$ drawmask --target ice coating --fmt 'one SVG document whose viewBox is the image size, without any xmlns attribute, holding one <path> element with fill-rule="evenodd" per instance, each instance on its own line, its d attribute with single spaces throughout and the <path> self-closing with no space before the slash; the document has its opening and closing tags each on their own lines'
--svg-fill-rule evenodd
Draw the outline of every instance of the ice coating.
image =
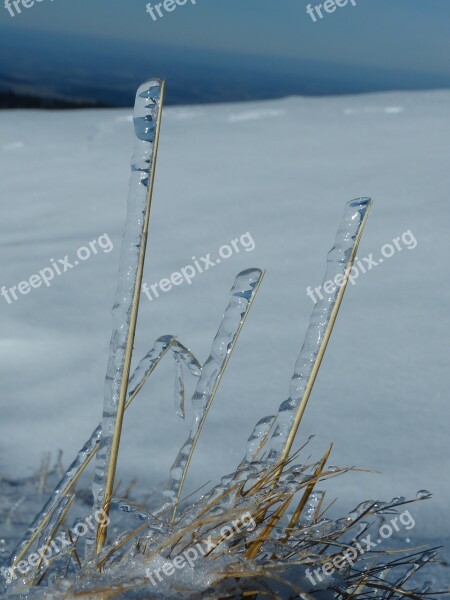
<svg viewBox="0 0 450 600">
<path fill-rule="evenodd" d="M 275 420 L 275 416 L 267 416 L 260 420 L 256 425 L 252 433 L 247 442 L 247 450 L 244 459 L 235 472 L 222 477 L 220 484 L 214 487 L 207 496 L 207 501 L 211 502 L 222 495 L 236 484 L 247 481 L 253 475 L 257 474 L 266 469 L 265 463 L 255 461 L 257 456 L 269 434 Z"/>
<path fill-rule="evenodd" d="M 176 414 L 183 419 L 185 418 L 185 403 L 184 384 L 182 364 L 180 357 L 175 356 L 175 371 L 174 394 L 175 406 Z"/>
<path fill-rule="evenodd" d="M 38 550 L 44 548 L 50 544 L 64 519 L 64 514 L 70 507 L 73 500 L 76 494 L 72 493 L 62 497 L 49 522 L 42 532 L 37 545 Z M 58 550 L 58 557 L 61 558 L 67 551 L 71 552 L 73 546 L 68 544 L 63 547 L 62 545 Z M 47 565 L 45 563 L 39 564 L 35 575 L 39 575 L 47 570 Z"/>
<path fill-rule="evenodd" d="M 176 340 L 174 336 L 165 335 L 159 338 L 156 342 L 154 346 L 149 352 L 140 362 L 129 382 L 129 396 L 131 396 L 142 386 L 162 354 L 170 347 L 175 363 L 175 410 L 178 415 L 184 418 L 184 389 L 183 364 L 194 377 L 200 377 L 202 368 L 199 362 L 192 352 Z"/>
<path fill-rule="evenodd" d="M 247 443 L 247 451 L 243 462 L 248 463 L 254 461 L 257 457 L 274 424 L 276 417 L 271 415 L 260 420 L 256 425 Z"/>
<path fill-rule="evenodd" d="M 289 393 L 289 398 L 280 405 L 276 420 L 275 428 L 269 443 L 269 460 L 278 460 L 287 442 L 288 436 L 293 426 L 297 409 L 302 399 L 322 342 L 324 337 L 341 288 L 336 285 L 333 292 L 329 294 L 321 286 L 323 299 L 319 299 L 314 307 L 304 342 L 296 363 L 294 374 L 291 381 Z M 337 233 L 334 245 L 327 258 L 327 267 L 323 281 L 339 281 L 338 276 L 343 281 L 346 275 L 353 250 L 359 239 L 366 214 L 370 207 L 372 201 L 368 198 L 360 198 L 347 203 L 344 215 Z"/>
<path fill-rule="evenodd" d="M 138 364 L 129 380 L 128 387 L 128 394 L 129 398 L 133 396 L 143 384 L 159 361 L 175 341 L 175 336 L 166 335 L 158 338 L 155 342 L 153 346 L 141 360 Z"/>
<path fill-rule="evenodd" d="M 9 565 L 15 564 L 23 549 L 30 546 L 36 534 L 49 519 L 58 505 L 62 497 L 74 484 L 88 461 L 92 458 L 102 434 L 102 427 L 100 423 L 78 453 L 76 457 L 54 489 L 47 502 L 35 518 L 21 541 L 15 548 L 8 560 Z M 200 363 L 190 351 L 172 336 L 164 335 L 157 339 L 151 349 L 141 360 L 129 380 L 128 401 L 133 397 L 159 363 L 170 347 L 172 352 L 188 369 L 194 376 L 199 376 L 201 371 Z"/>
<path fill-rule="evenodd" d="M 111 457 L 113 436 L 116 424 L 121 386 L 124 374 L 125 356 L 130 330 L 133 300 L 138 274 L 138 268 L 141 248 L 143 244 L 146 227 L 148 196 L 156 144 L 157 125 L 160 117 L 162 82 L 158 80 L 150 80 L 140 86 L 137 92 L 134 113 L 135 143 L 128 200 L 126 225 L 122 245 L 116 296 L 112 314 L 112 333 L 110 347 L 110 353 L 105 384 L 105 392 L 102 425 L 102 434 L 96 460 L 94 480 L 93 484 L 94 510 L 98 510 L 103 506 L 108 465 Z"/>
<path fill-rule="evenodd" d="M 305 506 L 301 516 L 301 524 L 305 526 L 311 526 L 313 522 L 314 518 L 319 507 L 324 498 L 325 494 L 323 491 L 315 491 L 311 493 L 311 494 L 306 505 Z"/>
<path fill-rule="evenodd" d="M 196 377 L 201 377 L 202 368 L 199 362 L 191 352 L 179 343 L 175 341 L 172 347 L 172 351 L 175 362 L 175 378 L 174 397 L 176 414 L 184 419 L 185 417 L 185 395 L 183 371 L 183 363 L 191 374 Z"/>
<path fill-rule="evenodd" d="M 167 335 L 159 337 L 150 351 L 141 360 L 129 380 L 128 394 L 131 398 L 145 381 L 169 347 L 172 352 L 177 367 L 184 365 L 193 376 L 199 377 L 202 369 L 199 362 L 192 352 L 179 342 L 172 336 Z M 184 388 L 179 392 L 184 394 Z"/>
<path fill-rule="evenodd" d="M 37 548 L 45 548 L 49 544 L 63 514 L 73 498 L 73 494 L 70 495 L 59 497 L 58 502 L 46 525 L 43 529 L 39 537 Z M 38 564 L 25 575 L 16 579 L 10 580 L 7 581 L 9 593 L 15 593 L 19 594 L 24 592 L 32 580 L 36 577 L 38 573 L 43 571 L 48 567 Z M 2 587 L 2 580 L 0 580 L 0 591 Z"/>
<path fill-rule="evenodd" d="M 212 345 L 210 355 L 202 368 L 202 372 L 192 399 L 193 413 L 193 421 L 188 438 L 182 447 L 171 469 L 169 487 L 163 494 L 172 501 L 176 499 L 183 482 L 183 474 L 189 462 L 196 439 L 208 412 L 212 398 L 226 366 L 228 357 L 238 336 L 243 323 L 263 274 L 260 269 L 249 269 L 240 273 L 236 278 L 230 293 L 230 301 Z"/>
<path fill-rule="evenodd" d="M 37 546 L 41 548 L 46 546 L 54 533 L 57 526 L 63 514 L 66 509 L 70 504 L 74 497 L 74 493 L 72 493 L 62 497 L 60 501 L 46 527 L 42 531 Z"/>
<path fill-rule="evenodd" d="M 62 478 L 53 491 L 44 507 L 41 510 L 25 533 L 23 538 L 13 551 L 8 560 L 8 564 L 12 565 L 16 563 L 24 548 L 29 547 L 36 535 L 42 524 L 48 522 L 57 508 L 62 497 L 67 490 L 78 477 L 82 466 L 88 461 L 95 449 L 100 439 L 101 433 L 101 424 L 93 432 L 91 436 L 78 453 L 76 458 L 64 474 Z"/>
</svg>

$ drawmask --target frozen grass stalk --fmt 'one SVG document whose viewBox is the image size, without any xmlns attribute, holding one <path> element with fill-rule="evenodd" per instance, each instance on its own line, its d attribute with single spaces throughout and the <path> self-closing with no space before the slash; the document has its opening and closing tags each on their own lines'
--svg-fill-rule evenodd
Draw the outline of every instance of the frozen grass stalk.
<svg viewBox="0 0 450 600">
<path fill-rule="evenodd" d="M 102 432 L 102 426 L 100 423 L 93 432 L 91 436 L 78 453 L 76 457 L 53 490 L 49 498 L 9 557 L 9 565 L 16 565 L 21 561 L 52 517 L 62 497 L 70 493 L 74 488 L 80 477 L 97 452 Z M 141 360 L 129 381 L 128 399 L 125 408 L 128 408 L 167 352 L 171 350 L 186 365 L 190 372 L 198 376 L 201 369 L 197 359 L 181 344 L 172 336 L 165 335 L 158 338 L 152 348 Z"/>
<path fill-rule="evenodd" d="M 289 398 L 281 404 L 277 417 L 274 431 L 270 443 L 269 460 L 285 460 L 289 455 L 312 390 L 336 320 L 356 256 L 362 234 L 372 203 L 371 198 L 358 198 L 347 203 L 343 218 L 337 233 L 334 245 L 327 258 L 327 266 L 324 281 L 341 281 L 329 295 L 324 290 L 323 299 L 316 302 L 301 351 L 297 360 L 294 374 L 291 381 Z"/>
<path fill-rule="evenodd" d="M 101 439 L 96 459 L 95 475 L 93 484 L 94 510 L 103 510 L 108 515 L 113 491 L 128 385 L 143 273 L 158 143 L 164 87 L 164 82 L 157 80 L 150 80 L 140 86 L 137 92 L 134 113 L 135 139 L 135 149 L 132 161 L 132 171 L 128 201 L 128 213 L 121 253 L 117 292 L 112 315 L 113 321 L 109 360 L 105 384 L 105 392 Z M 107 532 L 105 525 L 99 524 L 94 551 L 99 552 L 105 543 Z M 88 552 L 92 551 L 91 543 L 88 543 Z"/>
<path fill-rule="evenodd" d="M 228 363 L 265 273 L 259 269 L 248 269 L 238 274 L 230 293 L 230 302 L 226 309 L 218 331 L 214 339 L 209 357 L 203 367 L 202 372 L 192 399 L 192 404 L 194 412 L 192 426 L 188 438 L 182 447 L 171 469 L 170 487 L 163 493 L 170 501 L 175 503 L 172 519 L 173 524 L 176 514 L 176 505 L 180 500 L 183 487 L 193 454 L 204 424 Z"/>
</svg>

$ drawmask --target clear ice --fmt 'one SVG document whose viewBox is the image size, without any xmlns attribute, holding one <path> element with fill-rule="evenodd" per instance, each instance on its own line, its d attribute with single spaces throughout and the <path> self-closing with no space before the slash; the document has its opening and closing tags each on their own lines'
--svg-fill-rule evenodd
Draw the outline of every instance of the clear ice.
<svg viewBox="0 0 450 600">
<path fill-rule="evenodd" d="M 125 351 L 130 327 L 133 297 L 137 278 L 140 250 L 144 241 L 145 217 L 155 149 L 155 141 L 158 122 L 161 116 L 161 102 L 162 82 L 158 80 L 150 80 L 140 86 L 137 92 L 134 113 L 135 144 L 128 200 L 127 218 L 121 252 L 117 291 L 112 314 L 112 334 L 110 346 L 110 354 L 106 377 L 101 439 L 96 458 L 94 483 L 93 481 L 94 510 L 99 510 L 103 506 L 107 469 L 111 455 L 113 436 L 117 417 L 119 397 L 125 362 Z"/>
<path fill-rule="evenodd" d="M 202 372 L 192 399 L 193 415 L 192 426 L 188 437 L 181 449 L 171 469 L 169 487 L 164 493 L 165 497 L 172 502 L 176 500 L 183 482 L 183 477 L 194 447 L 196 439 L 206 417 L 217 386 L 221 378 L 229 356 L 236 341 L 258 285 L 263 277 L 261 269 L 249 269 L 240 273 L 236 278 L 230 293 L 230 301 L 212 345 L 210 355 L 202 368 Z"/>
<path fill-rule="evenodd" d="M 30 545 L 41 525 L 50 519 L 57 508 L 64 494 L 77 479 L 98 445 L 102 434 L 102 427 L 100 423 L 78 453 L 76 457 L 54 489 L 45 505 L 38 514 L 26 531 L 24 536 L 14 549 L 8 560 L 8 564 L 12 565 L 16 562 L 19 555 L 25 547 Z M 199 377 L 201 373 L 201 365 L 194 355 L 173 336 L 165 335 L 157 339 L 151 349 L 141 360 L 129 380 L 128 397 L 128 403 L 143 385 L 168 350 L 170 349 L 177 363 L 184 365 L 192 375 Z"/>
<path fill-rule="evenodd" d="M 268 460 L 275 461 L 280 458 L 293 425 L 298 407 L 302 399 L 322 342 L 328 326 L 332 312 L 337 300 L 340 288 L 336 285 L 334 291 L 329 294 L 323 291 L 323 299 L 319 299 L 314 307 L 305 339 L 295 366 L 295 371 L 290 384 L 289 398 L 280 405 L 273 433 L 269 443 L 269 451 Z M 337 233 L 334 245 L 327 258 L 327 267 L 323 281 L 338 281 L 337 276 L 342 282 L 347 274 L 350 257 L 359 238 L 366 214 L 370 207 L 372 201 L 368 198 L 360 198 L 347 203 L 343 218 Z"/>
</svg>

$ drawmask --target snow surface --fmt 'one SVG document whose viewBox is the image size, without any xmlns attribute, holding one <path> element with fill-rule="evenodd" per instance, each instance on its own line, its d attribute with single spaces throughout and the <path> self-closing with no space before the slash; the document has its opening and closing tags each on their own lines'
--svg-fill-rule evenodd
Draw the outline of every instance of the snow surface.
<svg viewBox="0 0 450 600">
<path fill-rule="evenodd" d="M 415 539 L 447 544 L 450 523 L 449 436 L 448 302 L 450 294 L 448 263 L 448 228 L 450 176 L 448 146 L 450 91 L 327 98 L 291 98 L 261 103 L 168 108 L 164 114 L 144 282 L 152 284 L 208 253 L 217 258 L 219 247 L 249 231 L 257 246 L 251 253 L 244 250 L 151 302 L 142 296 L 135 355 L 136 363 L 161 334 L 174 334 L 204 362 L 222 316 L 235 275 L 245 267 L 260 266 L 268 271 L 223 381 L 194 458 L 187 492 L 234 469 L 244 454 L 246 440 L 258 418 L 273 413 L 288 395 L 289 383 L 313 306 L 305 286 L 319 286 L 346 200 L 363 195 L 373 196 L 375 202 L 358 255 L 379 257 L 381 247 L 411 229 L 418 243 L 416 249 L 405 248 L 362 277 L 347 293 L 301 429 L 300 442 L 315 434 L 303 456 L 319 457 L 333 440 L 332 464 L 369 468 L 382 473 L 352 473 L 328 482 L 329 498 L 339 497 L 332 514 L 347 512 L 362 500 L 412 495 L 424 488 L 434 492 L 433 499 L 411 509 L 417 522 Z M 44 452 L 63 449 L 67 464 L 100 420 L 120 244 L 124 224 L 133 132 L 130 110 L 66 112 L 5 111 L 0 113 L 1 285 L 12 287 L 57 260 L 107 232 L 114 244 L 113 252 L 99 254 L 10 304 L 0 297 L 2 391 L 0 433 L 0 474 L 18 477 L 35 471 Z M 137 475 L 141 487 L 150 487 L 167 478 L 169 468 L 189 427 L 176 416 L 173 401 L 173 366 L 168 356 L 127 414 L 118 479 L 129 480 Z"/>
</svg>

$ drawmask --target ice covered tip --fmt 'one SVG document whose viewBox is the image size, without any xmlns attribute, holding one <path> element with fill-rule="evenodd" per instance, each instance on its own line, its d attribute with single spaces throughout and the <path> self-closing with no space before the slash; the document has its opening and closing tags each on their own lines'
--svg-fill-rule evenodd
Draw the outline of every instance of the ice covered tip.
<svg viewBox="0 0 450 600">
<path fill-rule="evenodd" d="M 164 85 L 164 81 L 157 78 L 153 78 L 146 81 L 140 85 L 137 91 L 136 96 L 137 99 L 142 98 L 152 98 L 156 94 L 160 98 L 160 93 Z"/>
<path fill-rule="evenodd" d="M 239 296 L 250 300 L 251 297 L 255 289 L 262 279 L 264 272 L 258 268 L 249 268 L 239 273 L 236 278 L 231 292 L 232 296 Z"/>
<path fill-rule="evenodd" d="M 157 79 L 151 79 L 142 84 L 137 91 L 134 109 L 134 115 L 135 135 L 138 140 L 152 144 L 155 140 L 158 120 L 164 89 L 164 81 Z"/>
<path fill-rule="evenodd" d="M 369 197 L 362 197 L 351 200 L 349 203 L 348 201 L 348 206 L 352 208 L 368 208 L 372 203 L 372 199 Z"/>
</svg>

